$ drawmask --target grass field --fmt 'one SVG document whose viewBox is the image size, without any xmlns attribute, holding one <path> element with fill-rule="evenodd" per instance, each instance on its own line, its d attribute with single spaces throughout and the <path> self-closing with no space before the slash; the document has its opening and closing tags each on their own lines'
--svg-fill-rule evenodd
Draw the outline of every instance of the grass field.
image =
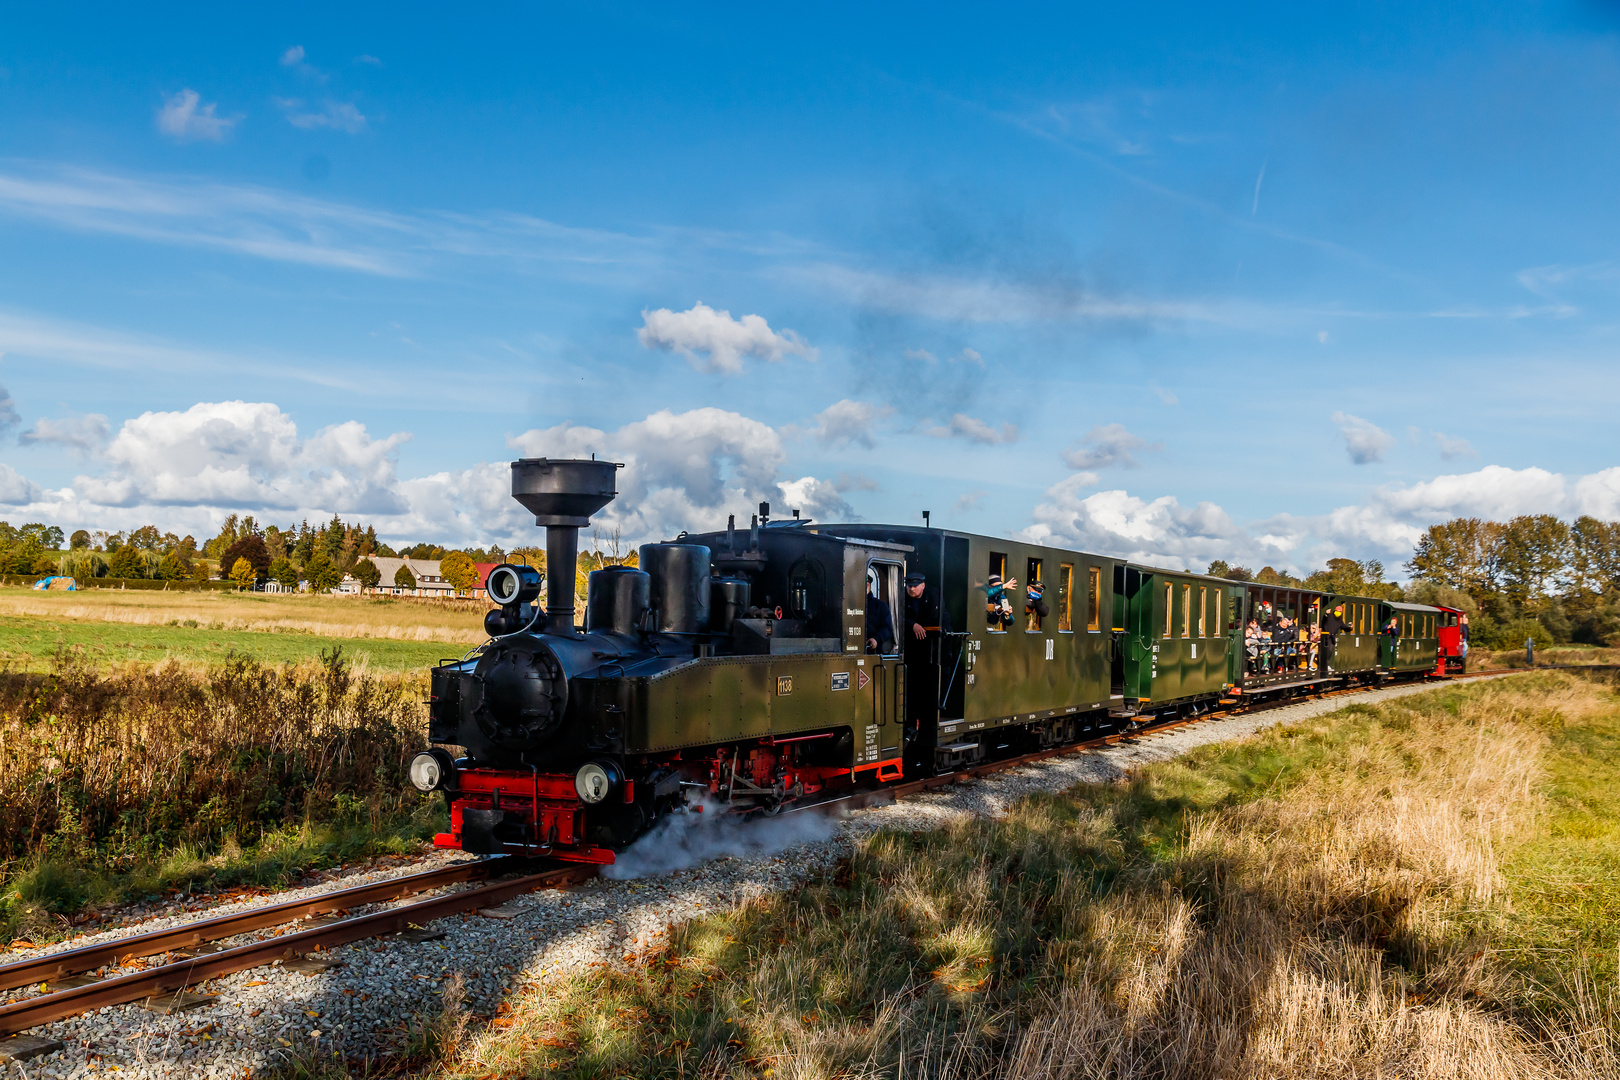
<svg viewBox="0 0 1620 1080">
<path fill-rule="evenodd" d="M 416 850 L 424 837 L 442 826 L 444 801 L 417 793 L 403 777 L 404 760 L 423 745 L 426 674 L 350 666 L 340 655 L 292 664 L 264 664 L 239 653 L 216 665 L 176 661 L 107 665 L 86 662 L 73 653 L 54 661 L 48 674 L 0 673 L 0 874 L 0 930 L 48 940 L 96 909 L 166 890 L 234 884 L 285 885 L 306 871 L 357 858 Z"/>
<path fill-rule="evenodd" d="M 0 588 L 0 665 L 14 671 L 44 671 L 60 648 L 79 649 L 94 663 L 171 659 L 217 661 L 233 651 L 270 663 L 301 661 L 340 644 L 352 660 L 387 670 L 420 669 L 482 641 L 482 610 L 469 605 L 438 605 L 430 601 L 264 594 L 212 594 L 106 590 L 48 592 L 17 588 Z"/>
<path fill-rule="evenodd" d="M 1442 689 L 1373 707 L 1361 706 L 1145 768 L 1127 782 L 1027 800 L 1001 821 L 968 820 L 940 832 L 878 835 L 825 881 L 675 929 L 670 949 L 628 965 L 523 988 L 503 1017 L 485 1027 L 450 1009 L 423 1028 L 440 1040 L 438 1059 L 422 1065 L 445 1076 L 826 1077 L 1323 1077 L 1543 1078 L 1620 1076 L 1620 1005 L 1615 982 L 1620 899 L 1620 702 L 1609 685 L 1554 672 Z"/>
</svg>

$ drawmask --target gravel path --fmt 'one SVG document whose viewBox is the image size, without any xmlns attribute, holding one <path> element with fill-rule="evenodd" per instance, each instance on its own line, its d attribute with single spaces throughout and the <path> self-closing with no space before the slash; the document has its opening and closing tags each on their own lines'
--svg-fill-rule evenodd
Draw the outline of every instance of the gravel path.
<svg viewBox="0 0 1620 1080">
<path fill-rule="evenodd" d="M 1057 758 L 928 792 L 896 804 L 858 810 L 840 820 L 809 812 L 744 824 L 712 814 L 686 814 L 628 851 L 614 872 L 644 872 L 640 878 L 594 881 L 566 890 L 529 894 L 502 906 L 503 919 L 470 913 L 431 924 L 445 938 L 415 945 L 395 938 L 364 941 L 326 953 L 343 965 L 314 976 L 268 967 L 215 979 L 194 990 L 218 997 L 208 1006 L 167 1018 L 127 1004 L 39 1028 L 30 1034 L 63 1040 L 66 1050 L 6 1067 L 11 1075 L 59 1078 L 98 1075 L 115 1066 L 126 1077 L 240 1077 L 296 1054 L 391 1055 L 408 1047 L 418 1017 L 437 1013 L 446 993 L 461 997 L 473 1015 L 492 1014 L 514 985 L 534 983 L 587 966 L 615 963 L 658 942 L 669 926 L 786 887 L 838 862 L 860 838 L 881 829 L 934 829 L 961 815 L 996 815 L 1027 794 L 1119 778 L 1135 765 L 1170 758 L 1196 746 L 1243 737 L 1268 726 L 1304 720 L 1357 702 L 1384 701 L 1433 688 L 1419 685 L 1358 693 L 1197 724 L 1101 749 Z M 212 915 L 426 869 L 419 863 L 331 880 L 313 887 L 209 908 Z M 176 914 L 70 942 L 78 945 L 181 922 L 197 916 Z M 441 865 L 457 855 L 432 858 L 430 865 Z M 0 963 L 22 955 L 0 953 Z"/>
</svg>

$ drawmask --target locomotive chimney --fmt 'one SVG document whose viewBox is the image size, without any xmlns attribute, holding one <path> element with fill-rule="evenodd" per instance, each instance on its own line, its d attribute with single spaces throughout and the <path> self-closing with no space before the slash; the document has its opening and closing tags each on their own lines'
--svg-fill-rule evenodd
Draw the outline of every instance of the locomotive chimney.
<svg viewBox="0 0 1620 1080">
<path fill-rule="evenodd" d="M 611 461 L 534 459 L 512 461 L 512 495 L 534 515 L 536 525 L 546 527 L 547 593 L 545 632 L 571 636 L 574 632 L 575 574 L 577 565 L 579 530 L 589 524 L 590 517 L 616 498 L 616 470 L 621 466 Z"/>
</svg>

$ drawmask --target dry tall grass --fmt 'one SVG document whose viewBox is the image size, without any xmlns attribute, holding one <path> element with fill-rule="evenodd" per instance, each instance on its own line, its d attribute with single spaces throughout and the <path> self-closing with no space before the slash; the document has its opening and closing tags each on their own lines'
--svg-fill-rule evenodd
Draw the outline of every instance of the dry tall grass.
<svg viewBox="0 0 1620 1080">
<path fill-rule="evenodd" d="M 171 662 L 99 670 L 67 656 L 47 675 L 5 675 L 0 685 L 0 870 L 38 856 L 59 856 L 78 865 L 117 865 L 184 844 L 208 848 L 227 842 L 250 844 L 263 830 L 331 816 L 334 807 L 377 820 L 398 812 L 408 797 L 400 766 L 406 753 L 419 747 L 425 718 L 423 678 L 351 669 L 337 658 L 295 666 L 267 666 L 237 655 L 221 666 L 204 667 Z"/>
<path fill-rule="evenodd" d="M 110 622 L 154 626 L 186 624 L 221 630 L 306 633 L 329 637 L 432 641 L 471 645 L 485 640 L 481 622 L 487 606 L 481 603 L 365 597 L 334 597 L 291 594 L 171 593 L 156 591 L 89 590 L 81 592 L 53 592 L 0 588 L 0 616 L 6 615 Z"/>
<path fill-rule="evenodd" d="M 1550 692 L 1503 684 L 1390 703 L 1149 769 L 1128 784 L 1027 801 L 1000 822 L 965 821 L 939 834 L 881 835 L 865 843 L 837 878 L 677 930 L 669 952 L 616 971 L 526 990 L 501 1028 L 472 1039 L 444 1072 L 459 1075 L 875 1077 L 1020 1078 L 1412 1077 L 1478 1080 L 1620 1075 L 1620 1016 L 1611 986 L 1531 987 L 1484 939 L 1465 936 L 1459 916 L 1502 903 L 1499 853 L 1536 814 L 1535 784 L 1548 726 L 1616 704 L 1604 690 L 1566 678 Z"/>
</svg>

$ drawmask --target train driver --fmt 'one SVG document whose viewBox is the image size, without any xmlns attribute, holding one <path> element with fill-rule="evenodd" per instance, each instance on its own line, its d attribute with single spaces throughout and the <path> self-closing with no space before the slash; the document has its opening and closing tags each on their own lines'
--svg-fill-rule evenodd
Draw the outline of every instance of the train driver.
<svg viewBox="0 0 1620 1080">
<path fill-rule="evenodd" d="M 905 579 L 906 593 L 906 622 L 911 638 L 919 642 L 926 640 L 929 630 L 943 630 L 941 609 L 937 599 L 928 590 L 926 577 L 920 572 L 914 571 L 907 574 Z"/>
</svg>

